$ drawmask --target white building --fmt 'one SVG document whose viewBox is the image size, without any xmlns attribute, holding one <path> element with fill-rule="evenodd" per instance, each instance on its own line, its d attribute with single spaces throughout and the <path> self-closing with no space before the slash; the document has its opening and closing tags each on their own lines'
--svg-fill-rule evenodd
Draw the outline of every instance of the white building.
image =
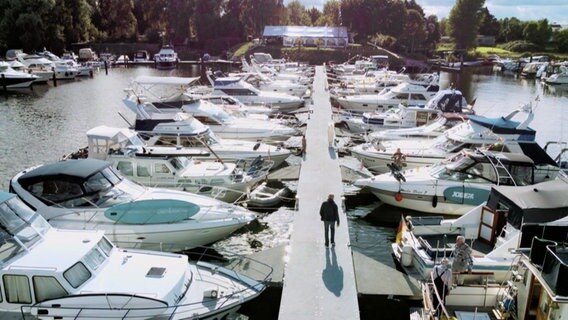
<svg viewBox="0 0 568 320">
<path fill-rule="evenodd" d="M 263 34 L 263 39 L 268 42 L 275 39 L 279 41 L 281 40 L 283 46 L 290 47 L 297 46 L 299 41 L 301 41 L 303 46 L 308 46 L 315 47 L 319 44 L 320 47 L 347 47 L 349 36 L 346 27 L 320 27 L 298 26 L 265 26 Z"/>
</svg>

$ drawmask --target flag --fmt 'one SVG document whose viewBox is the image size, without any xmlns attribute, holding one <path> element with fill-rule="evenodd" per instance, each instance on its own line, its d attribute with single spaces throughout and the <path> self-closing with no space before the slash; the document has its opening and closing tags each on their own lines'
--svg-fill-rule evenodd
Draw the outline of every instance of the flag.
<svg viewBox="0 0 568 320">
<path fill-rule="evenodd" d="M 402 240 L 403 235 L 407 230 L 407 225 L 403 215 L 401 213 L 401 220 L 398 226 L 395 240 L 396 244 L 400 244 Z"/>
</svg>

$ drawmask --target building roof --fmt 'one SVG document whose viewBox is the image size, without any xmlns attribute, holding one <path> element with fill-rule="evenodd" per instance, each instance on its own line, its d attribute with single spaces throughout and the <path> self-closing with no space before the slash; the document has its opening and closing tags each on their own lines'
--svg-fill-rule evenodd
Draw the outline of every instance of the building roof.
<svg viewBox="0 0 568 320">
<path fill-rule="evenodd" d="M 265 26 L 263 34 L 263 37 L 273 37 L 284 36 L 288 37 L 321 38 L 348 38 L 348 33 L 346 27 L 322 27 L 300 26 Z"/>
</svg>

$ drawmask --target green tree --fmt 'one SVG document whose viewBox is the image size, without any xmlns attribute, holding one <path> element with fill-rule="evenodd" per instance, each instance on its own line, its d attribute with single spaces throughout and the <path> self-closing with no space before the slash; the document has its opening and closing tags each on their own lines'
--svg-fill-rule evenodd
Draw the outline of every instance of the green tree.
<svg viewBox="0 0 568 320">
<path fill-rule="evenodd" d="M 169 0 L 166 8 L 167 26 L 167 35 L 173 42 L 180 43 L 190 38 L 190 18 L 193 14 L 194 2 L 193 0 Z"/>
<path fill-rule="evenodd" d="M 341 15 L 341 5 L 340 1 L 336 0 L 330 0 L 325 3 L 323 8 L 323 12 L 315 24 L 321 26 L 342 26 Z"/>
<path fill-rule="evenodd" d="M 240 18 L 245 30 L 245 34 L 253 36 L 258 36 L 262 35 L 265 25 L 277 24 L 279 19 L 278 14 L 281 14 L 279 4 L 273 0 L 242 0 L 241 5 L 241 14 Z"/>
<path fill-rule="evenodd" d="M 228 37 L 243 39 L 244 34 L 244 30 L 243 25 L 239 18 L 241 14 L 240 0 L 227 0 L 223 5 L 223 12 L 221 18 L 221 26 L 222 30 L 221 32 L 223 36 Z"/>
<path fill-rule="evenodd" d="M 500 26 L 499 22 L 489 11 L 487 7 L 483 7 L 481 11 L 482 19 L 479 29 L 479 35 L 493 36 L 497 37 L 500 32 Z"/>
<path fill-rule="evenodd" d="M 427 33 L 426 28 L 425 20 L 419 10 L 411 9 L 407 11 L 407 15 L 405 21 L 404 28 L 404 32 L 401 40 L 403 40 L 406 46 L 410 51 L 410 52 L 414 52 L 416 47 L 420 47 L 426 38 Z"/>
<path fill-rule="evenodd" d="M 18 1 L 0 0 L 0 9 L 2 13 L 0 17 L 0 43 L 3 49 L 16 48 L 21 48 L 27 52 L 39 50 L 48 44 L 47 40 L 48 36 L 56 36 L 47 34 L 48 31 L 53 30 L 51 20 L 51 15 L 53 11 L 53 5 L 52 1 L 46 0 L 24 0 Z M 57 34 L 61 36 L 64 41 L 63 34 Z"/>
<path fill-rule="evenodd" d="M 559 31 L 554 34 L 554 38 L 557 45 L 558 51 L 562 53 L 568 53 L 568 29 L 564 29 L 564 30 Z"/>
<path fill-rule="evenodd" d="M 481 20 L 481 10 L 484 5 L 485 0 L 457 0 L 450 12 L 448 19 L 447 29 L 449 35 L 454 39 L 457 49 L 462 49 L 467 50 L 475 46 L 477 36 Z"/>
<path fill-rule="evenodd" d="M 308 12 L 309 18 L 310 16 L 311 25 L 317 25 L 316 23 L 321 16 L 323 14 L 315 7 L 313 7 L 307 10 Z"/>
<path fill-rule="evenodd" d="M 528 41 L 532 43 L 537 43 L 534 41 L 538 41 L 539 34 L 538 29 L 538 23 L 535 21 L 530 21 L 524 26 L 523 31 L 523 38 Z"/>
<path fill-rule="evenodd" d="M 203 44 L 205 41 L 219 37 L 219 28 L 214 26 L 219 26 L 221 20 L 220 13 L 222 0 L 201 0 L 196 2 L 195 9 L 194 7 L 193 23 L 198 41 Z"/>
<path fill-rule="evenodd" d="M 99 29 L 106 34 L 107 40 L 122 40 L 131 39 L 136 36 L 136 19 L 133 13 L 134 4 L 132 0 L 97 0 L 97 11 L 101 13 Z"/>
<path fill-rule="evenodd" d="M 441 37 L 441 32 L 440 27 L 442 24 L 438 22 L 438 18 L 434 15 L 429 15 L 426 20 L 426 31 L 427 35 L 424 43 L 426 47 L 430 50 L 434 50 L 436 48 L 436 44 L 440 41 Z"/>
<path fill-rule="evenodd" d="M 537 22 L 537 27 L 538 37 L 534 43 L 544 48 L 545 47 L 547 46 L 552 36 L 552 29 L 550 25 L 549 24 L 547 19 L 542 19 Z"/>
<path fill-rule="evenodd" d="M 159 33 L 166 30 L 167 24 L 166 11 L 163 9 L 167 7 L 167 0 L 134 0 L 134 8 L 133 12 L 137 21 L 137 32 L 140 34 L 145 34 L 148 36 L 148 40 L 153 42 L 159 40 Z"/>
<path fill-rule="evenodd" d="M 518 19 L 513 17 L 514 18 L 505 18 L 499 21 L 500 27 L 500 31 L 497 37 L 497 41 L 502 43 L 507 42 L 523 39 L 523 30 L 524 26 L 522 22 Z"/>
<path fill-rule="evenodd" d="M 290 25 L 294 25 L 305 26 L 311 24 L 311 20 L 305 7 L 301 4 L 299 0 L 294 0 L 289 3 L 287 7 L 288 15 L 288 21 Z"/>
</svg>

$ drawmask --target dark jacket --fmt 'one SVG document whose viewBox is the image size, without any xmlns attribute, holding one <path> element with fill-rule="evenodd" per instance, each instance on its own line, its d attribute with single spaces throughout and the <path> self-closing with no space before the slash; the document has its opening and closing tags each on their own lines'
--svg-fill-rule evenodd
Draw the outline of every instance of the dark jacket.
<svg viewBox="0 0 568 320">
<path fill-rule="evenodd" d="M 324 221 L 335 221 L 339 222 L 338 208 L 336 204 L 333 200 L 328 199 L 327 201 L 323 202 L 320 208 L 320 212 L 321 220 Z"/>
</svg>

